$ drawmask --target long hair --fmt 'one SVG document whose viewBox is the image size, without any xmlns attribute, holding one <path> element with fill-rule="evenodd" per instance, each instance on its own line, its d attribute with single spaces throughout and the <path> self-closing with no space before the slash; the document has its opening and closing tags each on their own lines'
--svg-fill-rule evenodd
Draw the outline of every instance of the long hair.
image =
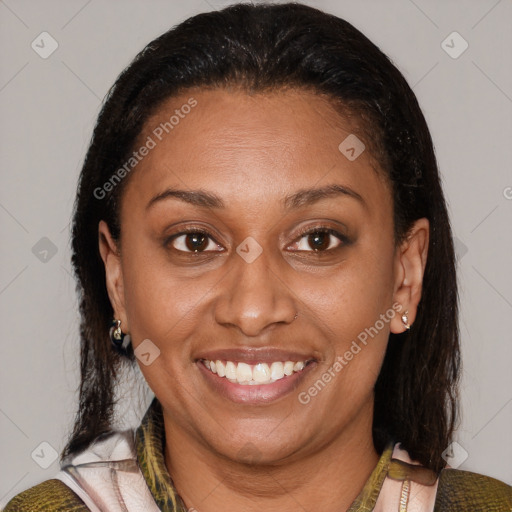
<svg viewBox="0 0 512 512">
<path fill-rule="evenodd" d="M 364 130 L 372 135 L 371 152 L 388 178 L 392 188 L 395 243 L 403 242 L 415 220 L 426 216 L 432 226 L 421 297 L 415 322 L 409 332 L 400 335 L 390 334 L 387 352 L 376 384 L 373 432 L 374 444 L 379 453 L 389 440 L 400 441 L 414 459 L 438 472 L 445 464 L 441 454 L 450 442 L 457 416 L 457 385 L 459 370 L 458 302 L 454 250 L 449 220 L 430 134 L 416 97 L 402 75 L 383 52 L 349 22 L 311 7 L 294 3 L 269 5 L 236 4 L 219 11 L 204 13 L 191 17 L 149 43 L 120 75 L 105 98 L 80 175 L 74 211 L 72 234 L 72 261 L 80 299 L 81 375 L 78 410 L 73 430 L 60 457 L 84 450 L 99 434 L 111 432 L 115 402 L 114 387 L 123 363 L 136 365 L 132 348 L 125 354 L 116 352 L 107 339 L 113 312 L 107 293 L 104 266 L 98 250 L 98 222 L 105 219 L 115 240 L 120 236 L 119 203 L 127 178 L 100 198 L 94 193 L 126 162 L 147 119 L 163 101 L 192 87 L 217 88 L 237 86 L 249 92 L 262 92 L 291 87 L 312 90 L 329 98 L 334 106 L 347 110 L 361 121 Z"/>
</svg>

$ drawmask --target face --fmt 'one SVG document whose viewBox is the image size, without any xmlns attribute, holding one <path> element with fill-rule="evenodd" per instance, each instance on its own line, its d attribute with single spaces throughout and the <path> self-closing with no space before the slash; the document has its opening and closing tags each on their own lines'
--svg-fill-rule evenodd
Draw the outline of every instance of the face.
<svg viewBox="0 0 512 512">
<path fill-rule="evenodd" d="M 340 116 L 326 100 L 308 91 L 285 91 L 253 95 L 241 91 L 191 90 L 167 101 L 147 123 L 135 147 L 150 147 L 130 175 L 121 202 L 121 239 L 116 247 L 105 223 L 99 223 L 100 250 L 105 263 L 109 295 L 124 332 L 130 332 L 135 350 L 147 354 L 137 363 L 163 407 L 167 432 L 178 432 L 210 453 L 237 461 L 256 451 L 260 461 L 278 463 L 306 456 L 340 440 L 371 436 L 373 390 L 385 352 L 389 333 L 405 331 L 400 315 L 406 310 L 412 324 L 420 297 L 428 237 L 428 223 L 424 218 L 416 223 L 407 242 L 396 247 L 393 234 L 393 204 L 389 185 L 366 147 L 359 156 L 365 139 L 356 126 Z"/>
</svg>

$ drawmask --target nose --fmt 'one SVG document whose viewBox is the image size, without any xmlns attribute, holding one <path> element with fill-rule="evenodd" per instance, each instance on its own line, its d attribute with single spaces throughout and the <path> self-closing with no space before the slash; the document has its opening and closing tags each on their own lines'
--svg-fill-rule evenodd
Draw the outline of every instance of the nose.
<svg viewBox="0 0 512 512">
<path fill-rule="evenodd" d="M 219 284 L 220 292 L 215 305 L 215 318 L 218 323 L 226 327 L 238 328 L 246 337 L 261 336 L 263 332 L 278 324 L 288 324 L 293 321 L 298 310 L 297 305 L 297 297 L 284 280 L 284 273 L 278 269 L 277 265 L 271 265 L 270 251 L 265 250 L 252 262 L 247 261 L 237 253 L 233 254 L 232 269 Z"/>
</svg>

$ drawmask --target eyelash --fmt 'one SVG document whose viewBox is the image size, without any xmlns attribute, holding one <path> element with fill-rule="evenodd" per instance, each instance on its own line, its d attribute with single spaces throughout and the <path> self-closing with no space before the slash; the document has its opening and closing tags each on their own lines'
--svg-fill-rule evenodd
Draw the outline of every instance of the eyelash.
<svg viewBox="0 0 512 512">
<path fill-rule="evenodd" d="M 321 251 L 309 250 L 311 251 L 296 250 L 292 252 L 308 252 L 319 255 L 332 252 L 338 250 L 342 247 L 350 244 L 349 238 L 335 230 L 327 226 L 319 225 L 312 228 L 302 228 L 294 240 L 294 242 L 303 238 L 304 236 L 316 233 L 322 233 L 332 235 L 337 238 L 341 243 L 339 246 Z M 173 235 L 166 240 L 164 244 L 166 247 L 176 239 L 183 235 L 192 234 L 201 234 L 209 238 L 216 244 L 220 245 L 207 230 L 199 227 L 184 227 L 180 232 Z M 206 254 L 211 251 L 200 251 L 196 252 L 190 251 L 182 251 L 182 250 L 172 248 L 179 253 L 192 254 Z"/>
</svg>

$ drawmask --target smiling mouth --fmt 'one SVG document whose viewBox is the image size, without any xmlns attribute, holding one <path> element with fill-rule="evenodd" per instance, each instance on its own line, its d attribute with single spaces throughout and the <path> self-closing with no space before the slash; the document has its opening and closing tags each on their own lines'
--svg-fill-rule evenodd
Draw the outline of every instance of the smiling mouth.
<svg viewBox="0 0 512 512">
<path fill-rule="evenodd" d="M 221 360 L 212 361 L 207 359 L 202 359 L 201 362 L 208 370 L 220 377 L 224 378 L 233 383 L 245 385 L 258 385 L 271 384 L 301 371 L 314 360 L 298 361 L 277 361 L 270 364 L 263 362 L 252 365 L 242 362 L 237 362 Z"/>
</svg>

